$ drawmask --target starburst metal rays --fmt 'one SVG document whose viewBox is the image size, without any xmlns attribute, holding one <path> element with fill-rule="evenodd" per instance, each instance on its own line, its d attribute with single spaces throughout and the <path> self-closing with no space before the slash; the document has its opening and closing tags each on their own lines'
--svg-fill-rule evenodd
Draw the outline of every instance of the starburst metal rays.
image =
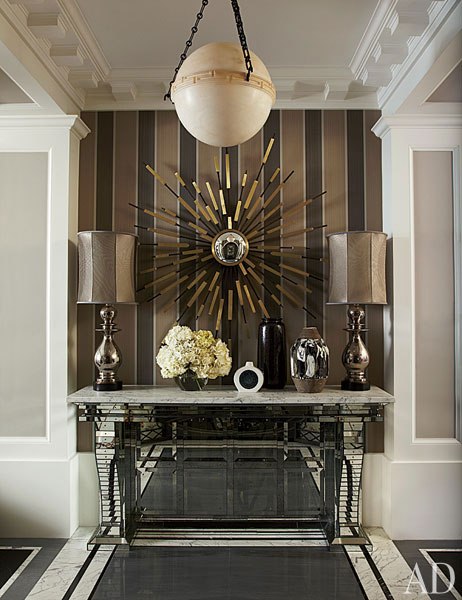
<svg viewBox="0 0 462 600">
<path fill-rule="evenodd" d="M 181 305 L 178 323 L 192 310 L 197 320 L 204 314 L 212 318 L 217 334 L 224 320 L 232 321 L 239 309 L 246 325 L 248 314 L 260 311 L 265 317 L 270 317 L 272 305 L 279 311 L 286 302 L 316 318 L 305 304 L 305 297 L 313 290 L 306 284 L 310 279 L 324 281 L 320 277 L 300 267 L 306 261 L 321 262 L 323 257 L 309 256 L 310 246 L 290 245 L 290 238 L 304 236 L 326 226 L 316 225 L 284 230 L 299 219 L 303 224 L 303 212 L 308 205 L 324 196 L 324 191 L 285 210 L 280 194 L 293 174 L 293 170 L 279 182 L 280 168 L 275 169 L 261 192 L 257 192 L 263 172 L 275 140 L 274 135 L 269 141 L 258 171 L 249 187 L 249 172 L 245 171 L 235 193 L 236 197 L 231 197 L 232 183 L 229 151 L 225 150 L 221 169 L 218 155 L 214 157 L 216 184 L 206 181 L 203 189 L 196 180 L 185 181 L 179 172 L 174 173 L 181 193 L 177 193 L 151 165 L 145 164 L 147 171 L 176 198 L 178 203 L 184 210 L 180 214 L 163 207 L 152 210 L 130 203 L 133 208 L 153 219 L 152 227 L 135 225 L 154 234 L 156 240 L 151 244 L 142 244 L 153 248 L 152 263 L 138 271 L 141 276 L 152 274 L 153 279 L 137 289 L 149 302 L 166 296 L 166 311 L 177 305 Z"/>
</svg>

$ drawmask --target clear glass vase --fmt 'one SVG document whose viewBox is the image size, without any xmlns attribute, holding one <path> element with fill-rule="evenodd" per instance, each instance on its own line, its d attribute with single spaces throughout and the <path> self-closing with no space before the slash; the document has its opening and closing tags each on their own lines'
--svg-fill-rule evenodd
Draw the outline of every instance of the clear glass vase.
<svg viewBox="0 0 462 600">
<path fill-rule="evenodd" d="M 196 373 L 189 369 L 186 372 L 174 378 L 175 382 L 181 390 L 186 391 L 201 391 L 207 384 L 209 378 L 202 378 L 198 377 Z"/>
</svg>

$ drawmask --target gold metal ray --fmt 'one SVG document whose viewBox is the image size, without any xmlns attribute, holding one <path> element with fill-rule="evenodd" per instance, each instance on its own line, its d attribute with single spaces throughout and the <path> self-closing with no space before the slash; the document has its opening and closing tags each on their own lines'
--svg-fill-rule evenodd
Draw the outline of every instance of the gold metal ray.
<svg viewBox="0 0 462 600">
<path fill-rule="evenodd" d="M 286 264 L 281 264 L 281 269 L 290 271 L 297 274 L 308 278 L 310 275 L 309 273 L 303 270 L 290 266 Z"/>
<path fill-rule="evenodd" d="M 258 180 L 254 180 L 251 187 L 248 195 L 244 205 L 244 209 L 246 210 L 248 209 L 254 195 L 259 182 Z"/>
<path fill-rule="evenodd" d="M 189 250 L 183 251 L 184 256 L 185 255 L 196 254 L 200 254 L 204 252 L 204 249 L 197 249 L 195 250 Z"/>
<path fill-rule="evenodd" d="M 178 172 L 173 173 L 179 182 L 181 186 L 186 188 L 186 184 L 182 177 L 181 176 Z"/>
<path fill-rule="evenodd" d="M 298 204 L 294 207 L 288 210 L 283 210 L 283 217 L 285 221 L 287 218 L 301 209 L 309 205 L 314 201 L 311 198 L 306 200 L 300 204 Z"/>
<path fill-rule="evenodd" d="M 228 315 L 228 321 L 232 321 L 233 317 L 233 289 L 228 289 Z"/>
<path fill-rule="evenodd" d="M 222 298 L 220 298 L 219 306 L 218 311 L 215 329 L 215 331 L 218 331 L 220 327 L 221 323 L 223 310 L 224 304 L 224 299 Z"/>
<path fill-rule="evenodd" d="M 276 284 L 276 288 L 285 296 L 286 296 L 293 305 L 297 308 L 302 308 L 303 304 L 299 301 L 298 302 L 297 298 L 286 289 L 279 284 Z"/>
<path fill-rule="evenodd" d="M 244 291 L 246 296 L 251 310 L 254 315 L 256 312 L 256 310 L 252 299 L 250 293 L 249 289 L 246 283 L 243 285 Z"/>
<path fill-rule="evenodd" d="M 177 270 L 175 270 L 171 272 L 146 284 L 143 289 L 148 289 L 151 287 L 158 286 L 156 285 L 175 276 L 176 278 L 176 275 L 180 272 Z"/>
<path fill-rule="evenodd" d="M 243 308 L 244 303 L 243 298 L 241 284 L 239 280 L 237 280 L 239 279 L 235 280 L 235 284 L 237 292 L 239 303 Z"/>
<path fill-rule="evenodd" d="M 184 276 L 180 278 L 176 281 L 170 284 L 164 288 L 160 291 L 160 295 L 162 295 L 164 294 L 171 289 L 176 286 L 178 286 L 182 283 L 187 280 L 189 276 L 187 275 Z"/>
<path fill-rule="evenodd" d="M 190 308 L 194 303 L 196 299 L 200 294 L 205 287 L 206 287 L 207 283 L 208 282 L 204 281 L 200 285 L 195 292 L 188 301 L 187 303 L 187 307 Z M 189 285 L 188 288 L 189 290 Z"/>
<path fill-rule="evenodd" d="M 207 211 L 210 216 L 211 219 L 215 225 L 217 225 L 219 224 L 218 220 L 215 215 L 210 206 L 207 205 L 206 208 Z"/>
<path fill-rule="evenodd" d="M 220 276 L 220 272 L 218 271 L 216 271 L 214 276 L 209 287 L 209 292 L 211 292 L 216 283 L 219 276 Z"/>
<path fill-rule="evenodd" d="M 187 289 L 191 289 L 197 283 L 208 273 L 206 272 L 208 271 L 204 270 L 199 273 L 187 287 Z"/>
<path fill-rule="evenodd" d="M 277 167 L 270 178 L 263 192 L 256 199 L 254 203 L 255 206 L 258 206 L 259 202 L 263 200 L 264 194 L 268 188 L 273 182 L 278 175 L 280 171 L 280 167 Z M 250 202 L 249 202 L 248 206 L 246 201 L 246 205 L 244 208 L 246 209 L 250 207 Z M 252 211 L 254 210 L 253 208 Z"/>
<path fill-rule="evenodd" d="M 228 152 L 226 152 L 225 157 L 225 163 L 226 183 L 226 188 L 229 190 L 231 187 L 230 166 L 230 156 Z"/>
<path fill-rule="evenodd" d="M 314 231 L 322 228 L 326 226 L 325 225 L 321 225 L 323 226 L 309 227 L 299 230 L 292 232 L 286 233 L 283 232 L 282 238 L 286 238 L 291 237 L 302 234 L 306 233 L 310 233 Z"/>
<path fill-rule="evenodd" d="M 238 223 L 241 207 L 242 202 L 239 199 L 236 205 L 236 208 L 234 216 L 234 221 Z"/>
<path fill-rule="evenodd" d="M 270 317 L 270 315 L 262 299 L 258 299 L 258 303 L 265 317 L 269 319 Z"/>
<path fill-rule="evenodd" d="M 165 248 L 189 248 L 191 244 L 186 243 L 182 243 L 164 242 L 158 242 L 157 244 L 160 249 L 160 247 Z"/>
<path fill-rule="evenodd" d="M 217 213 L 218 213 L 219 209 L 215 196 L 211 187 L 210 183 L 207 180 L 206 184 L 207 190 L 208 192 L 214 208 Z"/>
<path fill-rule="evenodd" d="M 212 315 L 213 311 L 218 295 L 220 288 L 218 285 L 215 288 L 212 299 L 211 304 L 208 313 L 209 317 L 210 316 Z"/>
<path fill-rule="evenodd" d="M 257 275 L 253 269 L 249 268 L 248 271 L 249 274 L 261 285 L 263 284 L 263 280 Z"/>
<path fill-rule="evenodd" d="M 223 190 L 220 187 L 219 192 L 219 196 L 221 205 L 222 213 L 223 215 L 227 215 L 226 203 L 225 202 Z"/>
</svg>

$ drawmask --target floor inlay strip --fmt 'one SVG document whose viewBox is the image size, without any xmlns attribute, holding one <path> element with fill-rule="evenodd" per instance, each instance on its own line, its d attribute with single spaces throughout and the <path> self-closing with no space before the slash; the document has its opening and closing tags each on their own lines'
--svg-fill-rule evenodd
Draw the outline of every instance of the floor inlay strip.
<svg viewBox="0 0 462 600">
<path fill-rule="evenodd" d="M 67 542 L 41 577 L 28 595 L 26 600 L 61 600 L 66 597 L 67 592 L 71 587 L 73 593 L 77 588 L 72 587 L 76 577 L 83 577 L 82 569 L 85 565 L 85 571 L 88 569 L 91 562 L 96 553 L 95 549 L 87 550 L 87 543 L 93 531 L 93 528 L 79 528 L 72 538 Z"/>
<path fill-rule="evenodd" d="M 387 596 L 376 576 L 376 574 L 369 563 L 362 547 L 352 545 L 344 546 L 344 550 L 349 560 L 352 568 L 362 588 L 367 600 L 389 600 L 390 596 Z"/>
<path fill-rule="evenodd" d="M 421 587 L 417 585 L 413 585 L 410 579 L 414 576 L 412 570 L 391 539 L 389 539 L 381 528 L 368 528 L 367 531 L 373 545 L 373 551 L 369 553 L 372 561 L 384 582 L 393 600 L 430 600 L 428 594 L 422 593 Z M 415 577 L 412 581 L 415 582 Z"/>
</svg>

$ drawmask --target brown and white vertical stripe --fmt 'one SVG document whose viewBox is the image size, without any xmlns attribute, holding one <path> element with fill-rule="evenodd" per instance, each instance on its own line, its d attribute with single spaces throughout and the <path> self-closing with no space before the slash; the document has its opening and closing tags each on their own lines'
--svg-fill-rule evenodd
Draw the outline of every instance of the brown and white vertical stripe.
<svg viewBox="0 0 462 600">
<path fill-rule="evenodd" d="M 230 202 L 235 205 L 243 172 L 248 170 L 248 181 L 244 198 L 257 172 L 269 139 L 275 134 L 276 139 L 255 195 L 262 191 L 277 166 L 282 168 L 271 190 L 293 170 L 294 174 L 279 195 L 283 203 L 282 216 L 305 199 L 327 190 L 327 194 L 288 219 L 284 227 L 285 232 L 326 223 L 327 227 L 309 234 L 288 238 L 287 245 L 308 246 L 305 270 L 314 276 L 306 279 L 306 304 L 313 316 L 295 308 L 279 294 L 282 310 L 263 287 L 260 293 L 271 316 L 284 318 L 289 344 L 305 324 L 316 325 L 331 349 L 331 383 L 339 383 L 343 375 L 341 353 L 346 342 L 345 332 L 346 312 L 343 306 L 326 306 L 326 263 L 314 260 L 325 257 L 325 233 L 344 230 L 381 229 L 381 160 L 380 141 L 369 131 L 380 115 L 377 111 L 274 110 L 260 133 L 244 144 L 229 149 L 232 185 Z M 146 171 L 143 163 L 151 163 L 173 189 L 184 195 L 174 174 L 177 170 L 192 190 L 192 180 L 197 181 L 206 198 L 206 180 L 216 189 L 214 156 L 224 163 L 224 149 L 215 149 L 197 141 L 180 125 L 174 111 L 128 111 L 124 112 L 86 112 L 81 116 L 92 132 L 81 144 L 79 230 L 104 229 L 138 233 L 141 244 L 153 243 L 153 235 L 143 230 L 135 230 L 133 225 L 154 226 L 153 219 L 128 206 L 132 202 L 142 207 L 160 211 L 162 207 L 172 210 L 188 221 L 191 217 L 169 192 Z M 196 323 L 197 304 L 188 309 L 182 293 L 187 285 L 186 281 L 157 300 L 119 308 L 118 323 L 121 329 L 117 339 L 124 355 L 120 376 L 125 383 L 154 384 L 162 381 L 155 365 L 155 354 L 165 334 L 176 319 L 184 312 L 182 324 L 214 330 L 215 322 L 206 309 Z M 231 321 L 224 315 L 221 330 L 222 339 L 231 341 L 234 369 L 248 360 L 256 361 L 257 335 L 260 312 L 255 315 L 246 309 L 247 326 L 235 294 Z M 92 357 L 95 345 L 95 308 L 78 306 L 78 386 L 89 385 L 93 378 Z M 379 386 L 383 382 L 382 323 L 382 307 L 369 307 L 367 319 L 370 330 L 368 344 L 371 355 L 370 379 Z M 139 271 L 150 265 L 154 246 L 142 245 L 138 254 Z M 138 288 L 153 279 L 152 274 L 138 276 Z M 180 268 L 181 273 L 194 273 L 194 265 L 187 263 Z M 281 283 L 276 276 L 266 272 L 264 282 Z M 152 289 L 146 291 L 145 300 L 155 294 Z M 162 228 L 176 230 L 173 226 L 162 222 Z M 380 450 L 380 431 L 374 448 Z M 172 302 L 179 294 L 178 308 Z"/>
</svg>

